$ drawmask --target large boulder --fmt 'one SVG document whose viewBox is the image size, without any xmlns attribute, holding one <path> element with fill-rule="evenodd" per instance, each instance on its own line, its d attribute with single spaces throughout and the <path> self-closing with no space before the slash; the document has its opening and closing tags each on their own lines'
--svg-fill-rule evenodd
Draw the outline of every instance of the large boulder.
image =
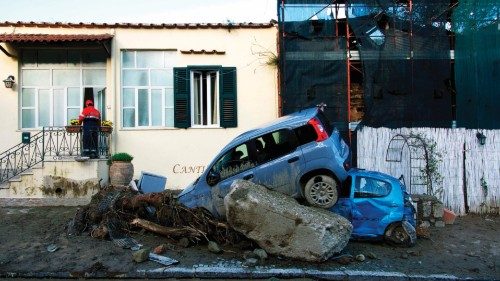
<svg viewBox="0 0 500 281">
<path fill-rule="evenodd" d="M 352 231 L 352 224 L 343 217 L 323 209 L 316 208 L 300 205 L 293 198 L 248 181 L 238 180 L 232 184 L 232 190 L 224 199 L 227 221 L 234 229 L 253 240 L 268 253 L 308 261 L 322 261 L 326 260 L 336 253 L 340 252 L 347 244 Z"/>
</svg>

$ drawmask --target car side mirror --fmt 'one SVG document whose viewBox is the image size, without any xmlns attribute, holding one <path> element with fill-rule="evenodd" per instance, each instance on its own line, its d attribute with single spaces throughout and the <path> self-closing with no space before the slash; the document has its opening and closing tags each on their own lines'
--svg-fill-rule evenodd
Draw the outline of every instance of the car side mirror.
<svg viewBox="0 0 500 281">
<path fill-rule="evenodd" d="M 220 173 L 214 171 L 210 171 L 207 177 L 207 181 L 208 185 L 212 186 L 216 184 L 220 181 L 221 178 Z"/>
</svg>

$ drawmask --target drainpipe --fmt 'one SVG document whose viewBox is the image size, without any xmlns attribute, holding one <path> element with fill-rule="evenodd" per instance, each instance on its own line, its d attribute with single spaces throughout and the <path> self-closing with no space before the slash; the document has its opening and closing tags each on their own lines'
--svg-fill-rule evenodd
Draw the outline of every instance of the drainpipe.
<svg viewBox="0 0 500 281">
<path fill-rule="evenodd" d="M 120 113 L 120 109 L 117 105 L 117 101 L 118 99 L 116 95 L 117 89 L 118 87 L 118 94 L 120 91 L 120 86 L 117 87 L 118 79 L 116 79 L 116 69 L 118 65 L 120 57 L 120 54 L 118 54 L 118 58 L 114 55 L 116 52 L 116 29 L 113 29 L 113 36 L 111 44 L 110 57 L 111 76 L 112 82 L 112 88 L 113 86 L 112 92 L 114 93 L 112 98 L 113 102 L 113 122 L 116 128 L 113 133 L 115 138 L 112 142 L 111 146 L 113 151 L 110 151 L 110 155 L 116 151 L 116 139 L 118 128 L 117 115 L 121 114 Z M 115 62 L 113 64 L 113 58 L 115 58 Z"/>
<path fill-rule="evenodd" d="M 10 53 L 1 45 L 0 46 L 0 50 L 6 55 L 11 58 L 16 58 L 18 57 Z"/>
</svg>

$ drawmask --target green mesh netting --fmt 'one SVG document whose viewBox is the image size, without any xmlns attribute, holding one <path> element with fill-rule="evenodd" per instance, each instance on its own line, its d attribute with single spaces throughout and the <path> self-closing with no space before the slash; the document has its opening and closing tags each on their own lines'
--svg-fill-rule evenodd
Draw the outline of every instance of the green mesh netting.
<svg viewBox="0 0 500 281">
<path fill-rule="evenodd" d="M 455 71 L 457 98 L 457 123 L 459 127 L 498 129 L 500 125 L 498 114 L 500 106 L 500 91 L 498 85 L 500 81 L 500 24 L 499 20 L 500 0 L 460 0 L 453 12 L 452 23 L 456 38 L 455 49 Z"/>
</svg>

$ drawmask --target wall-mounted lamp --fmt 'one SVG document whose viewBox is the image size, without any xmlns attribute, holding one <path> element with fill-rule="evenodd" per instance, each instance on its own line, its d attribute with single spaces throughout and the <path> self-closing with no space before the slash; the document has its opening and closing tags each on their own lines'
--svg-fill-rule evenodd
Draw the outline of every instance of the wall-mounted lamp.
<svg viewBox="0 0 500 281">
<path fill-rule="evenodd" d="M 484 145 L 486 141 L 486 136 L 480 132 L 477 132 L 476 136 L 480 145 Z"/>
<path fill-rule="evenodd" d="M 15 79 L 13 75 L 9 75 L 5 80 L 2 81 L 5 83 L 5 87 L 8 88 L 12 88 L 15 82 Z"/>
</svg>

